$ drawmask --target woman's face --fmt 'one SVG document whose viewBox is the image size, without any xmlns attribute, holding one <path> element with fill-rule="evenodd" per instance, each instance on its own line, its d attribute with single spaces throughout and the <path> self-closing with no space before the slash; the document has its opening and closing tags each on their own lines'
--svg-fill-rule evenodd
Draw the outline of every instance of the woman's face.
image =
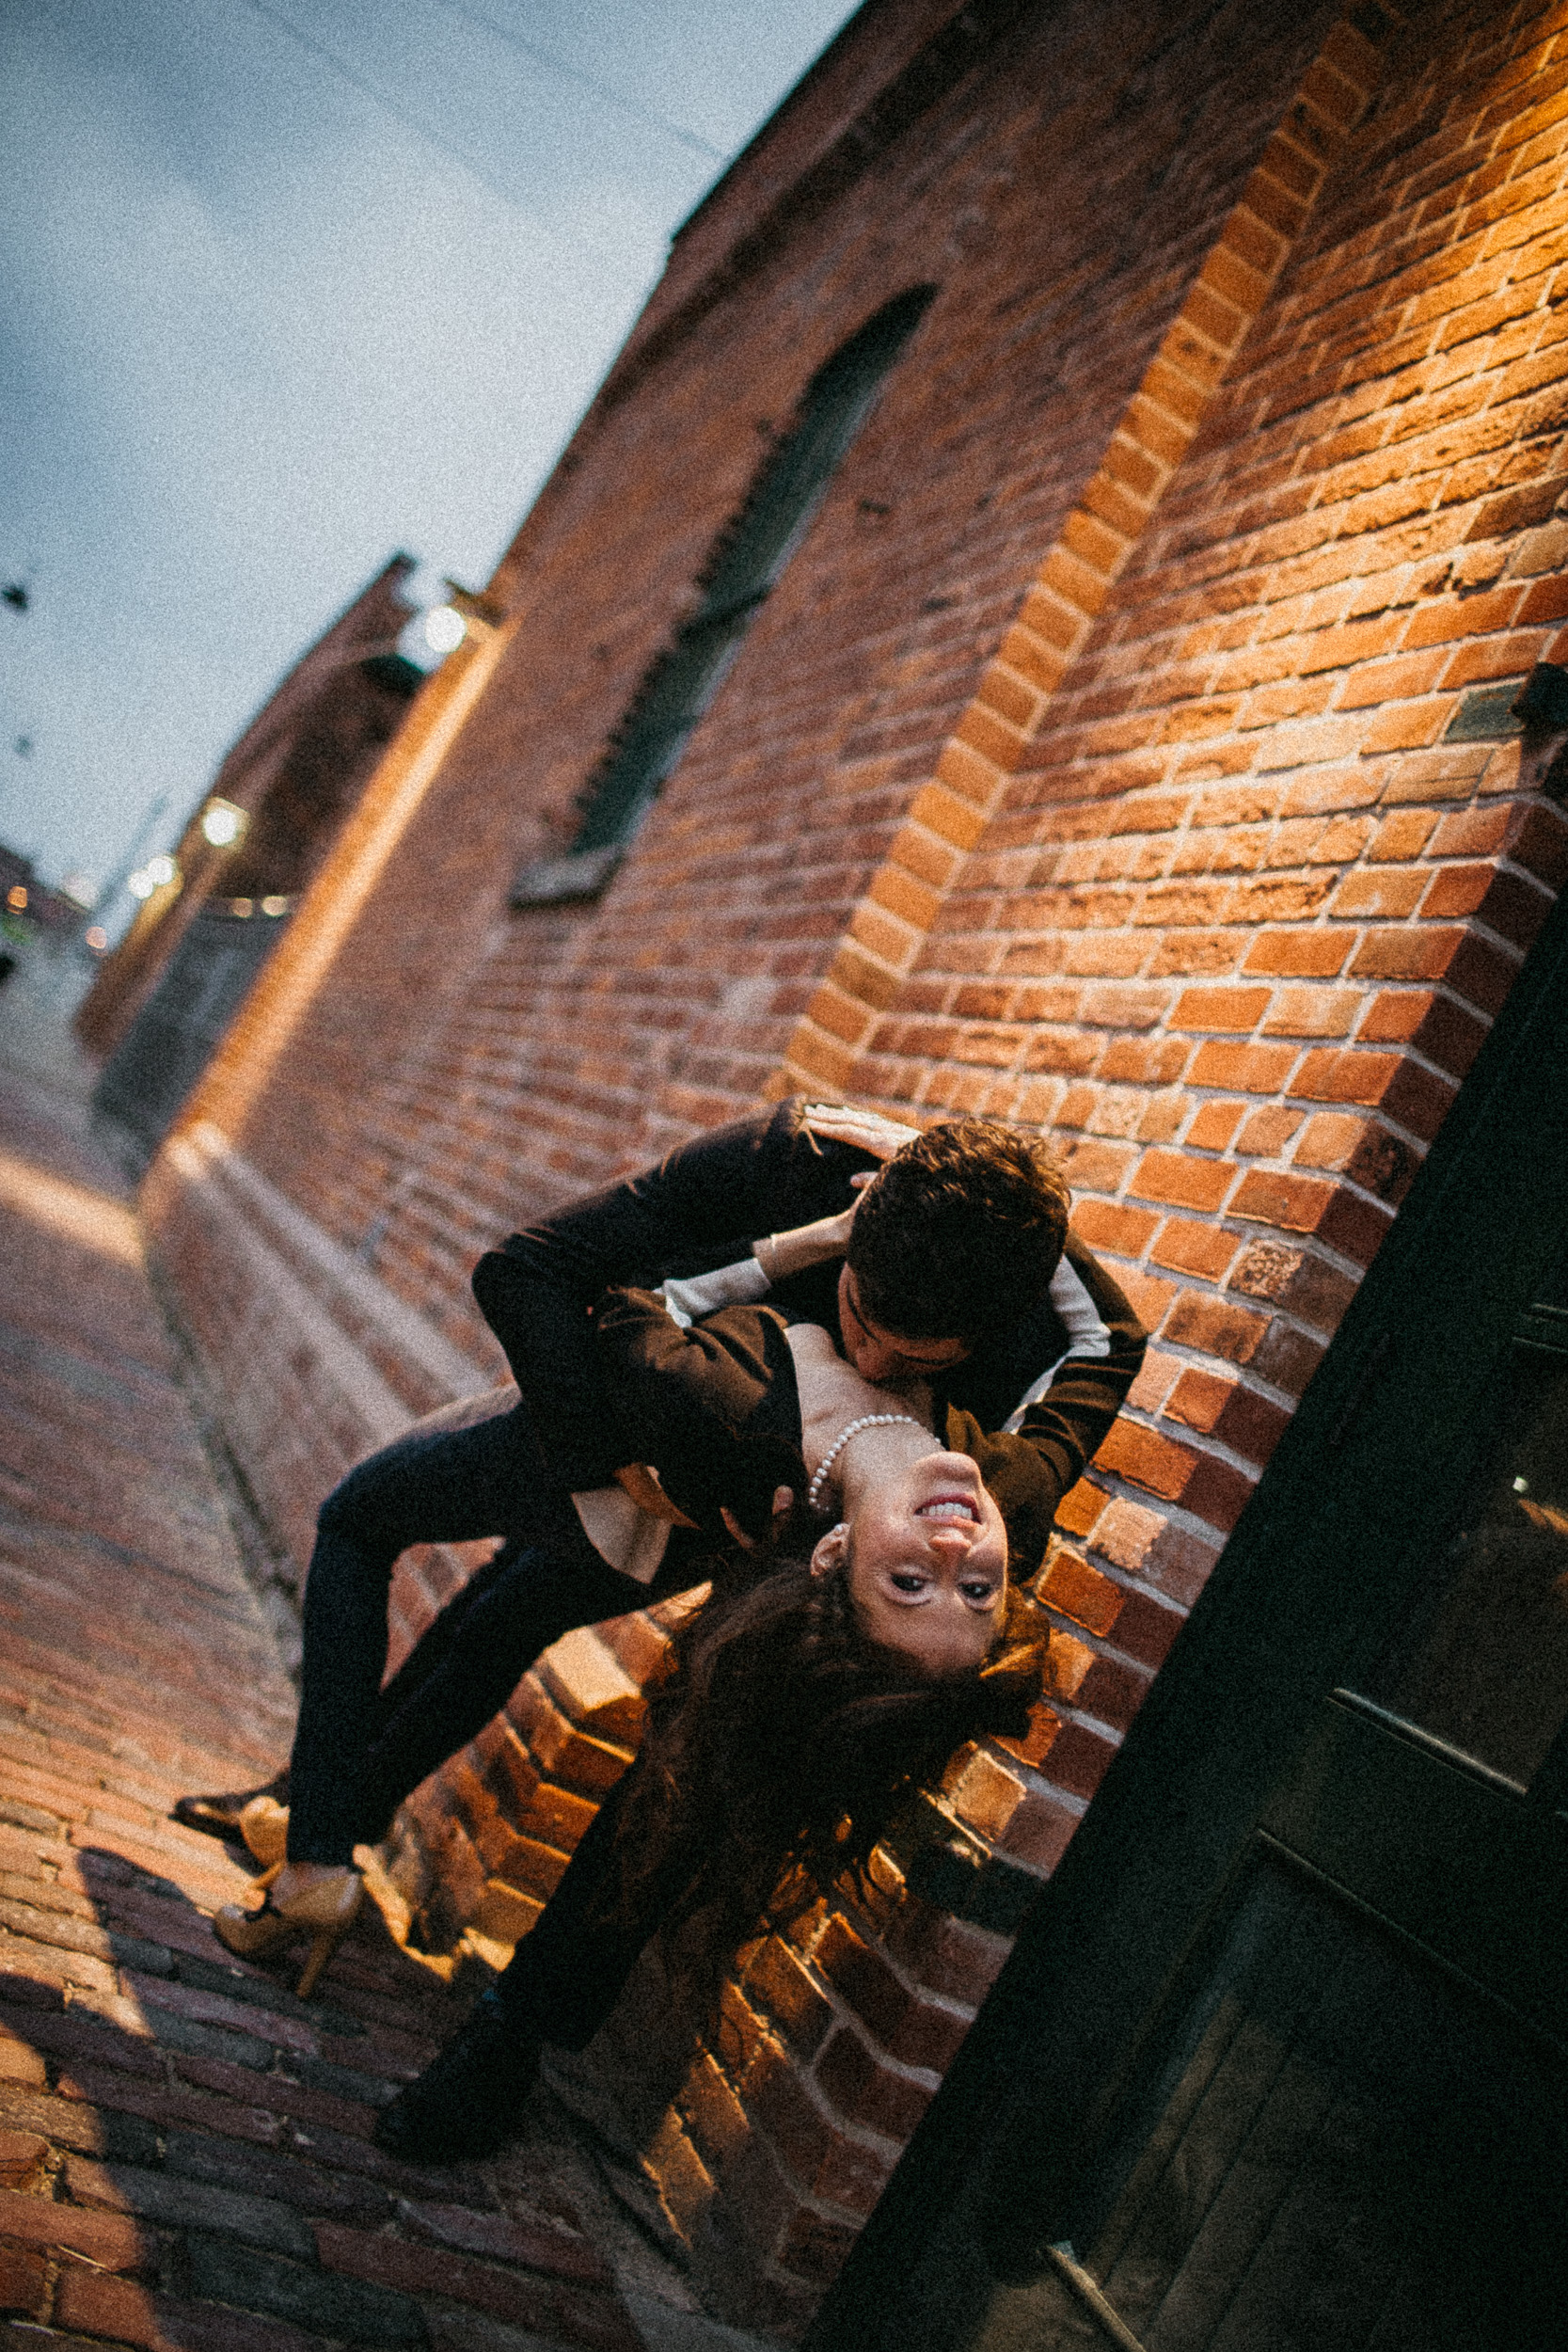
<svg viewBox="0 0 1568 2352">
<path fill-rule="evenodd" d="M 1007 1545 L 1002 1516 L 969 1456 L 935 1451 L 869 1490 L 852 1518 L 823 1536 L 813 1554 L 813 1569 L 826 1575 L 847 1561 L 850 1597 L 863 1631 L 879 1645 L 901 1652 L 933 1679 L 958 1676 L 979 1666 L 999 1631 L 1006 1581 Z"/>
</svg>

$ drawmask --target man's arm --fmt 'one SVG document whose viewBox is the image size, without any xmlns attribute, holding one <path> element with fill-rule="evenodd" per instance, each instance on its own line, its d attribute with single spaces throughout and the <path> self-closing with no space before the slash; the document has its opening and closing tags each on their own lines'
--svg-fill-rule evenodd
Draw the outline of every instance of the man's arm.
<svg viewBox="0 0 1568 2352">
<path fill-rule="evenodd" d="M 696 1138 L 650 1170 L 588 1198 L 516 1235 L 481 1260 L 474 1276 L 475 1297 L 505 1352 L 553 1470 L 569 1489 L 587 1490 L 606 1484 L 644 1452 L 621 1427 L 594 1340 L 594 1304 L 608 1287 L 654 1285 L 668 1275 L 695 1274 L 744 1257 L 758 1237 L 835 1212 L 848 1200 L 850 1176 L 872 1163 L 865 1152 L 835 1137 L 817 1138 L 804 1121 L 797 1101 Z"/>
<path fill-rule="evenodd" d="M 1039 1565 L 1061 1501 L 1105 1438 L 1142 1364 L 1148 1338 L 1124 1294 L 1088 1251 L 1069 1236 L 1055 1310 L 1066 1329 L 1069 1352 L 1037 1377 L 1000 1431 L 988 1431 L 974 1414 L 950 1405 L 946 1419 L 946 1442 L 975 1459 L 1007 1522 L 1016 1578 L 1027 1578 Z"/>
</svg>

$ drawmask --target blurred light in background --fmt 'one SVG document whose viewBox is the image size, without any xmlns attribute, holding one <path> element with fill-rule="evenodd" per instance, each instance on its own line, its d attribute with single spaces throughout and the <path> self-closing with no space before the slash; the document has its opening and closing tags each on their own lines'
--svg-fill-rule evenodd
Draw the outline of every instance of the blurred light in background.
<svg viewBox="0 0 1568 2352">
<path fill-rule="evenodd" d="M 424 617 L 423 628 L 426 641 L 431 649 L 439 654 L 451 653 L 461 643 L 467 629 L 463 615 L 450 603 L 429 609 Z"/>
<path fill-rule="evenodd" d="M 237 805 L 218 796 L 214 796 L 208 801 L 200 818 L 200 829 L 207 842 L 216 848 L 228 847 L 238 840 L 245 830 L 248 821 L 246 813 Z"/>
</svg>

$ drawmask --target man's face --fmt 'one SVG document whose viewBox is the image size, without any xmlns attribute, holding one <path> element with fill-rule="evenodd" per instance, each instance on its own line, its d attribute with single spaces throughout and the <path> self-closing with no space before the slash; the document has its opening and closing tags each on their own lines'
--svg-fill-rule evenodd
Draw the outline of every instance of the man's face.
<svg viewBox="0 0 1568 2352">
<path fill-rule="evenodd" d="M 880 1385 L 896 1387 L 927 1378 L 943 1369 L 964 1360 L 972 1351 L 968 1343 L 960 1339 L 927 1339 L 907 1340 L 872 1321 L 862 1310 L 856 1279 L 847 1262 L 841 1272 L 838 1287 L 838 1310 L 844 1353 L 862 1377 Z"/>
</svg>

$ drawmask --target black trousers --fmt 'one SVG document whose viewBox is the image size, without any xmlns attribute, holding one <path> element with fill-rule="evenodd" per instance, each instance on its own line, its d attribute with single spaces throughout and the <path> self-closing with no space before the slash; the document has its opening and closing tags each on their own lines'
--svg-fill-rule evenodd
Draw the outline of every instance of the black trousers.
<svg viewBox="0 0 1568 2352">
<path fill-rule="evenodd" d="M 649 1589 L 610 1568 L 588 1543 L 570 1500 L 546 1476 L 526 1412 L 504 1391 L 433 1416 L 351 1471 L 323 1505 L 306 1589 L 301 1706 L 291 1764 L 290 1859 L 347 1865 L 355 1844 L 382 1837 L 403 1798 L 492 1720 L 537 1655 L 568 1629 L 626 1613 L 647 1599 Z M 414 1543 L 502 1536 L 501 1549 L 441 1612 L 385 1689 L 389 1582 L 399 1553 Z"/>
</svg>

